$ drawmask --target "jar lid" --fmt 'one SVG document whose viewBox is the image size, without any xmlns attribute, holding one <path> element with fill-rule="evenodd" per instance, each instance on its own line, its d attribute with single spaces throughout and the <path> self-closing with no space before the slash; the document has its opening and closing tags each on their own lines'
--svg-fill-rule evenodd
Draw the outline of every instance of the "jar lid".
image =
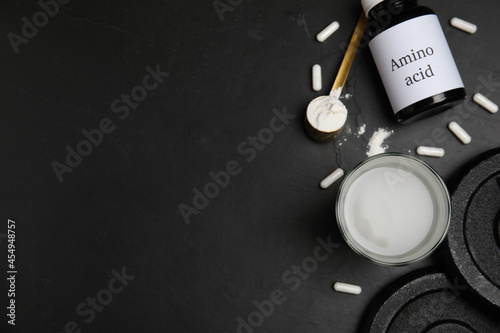
<svg viewBox="0 0 500 333">
<path fill-rule="evenodd" d="M 373 9 L 375 6 L 384 1 L 385 0 L 361 0 L 361 3 L 364 10 L 366 16 L 368 17 L 368 15 L 371 9 Z"/>
</svg>

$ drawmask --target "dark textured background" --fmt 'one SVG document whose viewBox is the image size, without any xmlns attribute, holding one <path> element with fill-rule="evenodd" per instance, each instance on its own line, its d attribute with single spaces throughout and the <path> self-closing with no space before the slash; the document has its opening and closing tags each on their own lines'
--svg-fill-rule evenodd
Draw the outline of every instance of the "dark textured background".
<svg viewBox="0 0 500 333">
<path fill-rule="evenodd" d="M 472 104 L 469 97 L 464 106 L 408 126 L 399 125 L 392 119 L 390 107 L 367 47 L 362 49 L 355 61 L 345 91 L 355 96 L 345 102 L 350 112 L 347 129 L 335 143 L 319 144 L 306 137 L 302 123 L 307 103 L 318 95 L 311 90 L 310 68 L 315 62 L 323 65 L 323 95 L 329 91 L 344 53 L 339 45 L 349 41 L 361 9 L 358 0 L 272 1 L 244 0 L 220 19 L 211 1 L 73 1 L 61 6 L 58 14 L 15 54 L 6 36 L 10 32 L 20 34 L 23 16 L 32 17 L 40 8 L 35 1 L 10 1 L 1 6 L 0 86 L 2 90 L 0 132 L 1 168 L 0 233 L 6 233 L 7 218 L 17 221 L 17 324 L 13 332 L 63 332 L 67 322 L 75 321 L 83 332 L 236 332 L 238 317 L 246 318 L 255 308 L 252 302 L 266 300 L 274 289 L 282 290 L 286 298 L 255 332 L 354 332 L 368 304 L 381 289 L 406 272 L 434 264 L 442 265 L 438 254 L 418 264 L 398 268 L 377 266 L 357 256 L 342 240 L 335 222 L 334 202 L 339 184 L 322 191 L 318 183 L 338 166 L 348 171 L 366 158 L 367 142 L 376 129 L 382 127 L 396 131 L 389 141 L 389 151 L 413 154 L 417 145 L 428 139 L 447 150 L 443 159 L 424 158 L 451 184 L 454 176 L 469 159 L 500 144 L 500 115 L 493 115 Z M 470 97 L 487 77 L 500 82 L 499 5 L 495 0 L 420 2 L 433 8 L 438 14 Z M 84 138 L 81 131 L 96 128 L 102 118 L 111 118 L 116 128 L 60 183 L 51 166 L 54 160 L 64 164 L 66 145 L 73 147 Z M 209 173 L 223 171 L 230 160 L 238 161 L 242 170 L 187 226 L 177 207 L 182 203 L 192 205 L 193 191 L 211 181 Z M 111 103 L 140 83 L 146 74 L 146 66 L 171 73 L 124 121 L 111 111 Z M 75 312 L 77 306 L 103 289 L 122 266 L 135 278 L 88 324 Z M 318 238 L 328 237 L 341 246 L 293 292 L 281 275 L 313 254 Z M 237 147 L 268 126 L 275 108 L 296 116 L 250 163 Z M 473 137 L 471 145 L 462 145 L 445 127 L 452 118 L 461 123 Z M 448 26 L 454 15 L 479 24 L 478 32 L 472 36 Z M 330 287 L 336 280 L 362 285 L 363 293 L 359 296 L 335 293 Z M 335 19 L 342 27 L 323 44 L 316 41 L 314 35 Z M 5 276 L 6 240 L 1 238 L 1 275 Z M 491 87 L 492 99 L 500 103 L 500 83 Z M 2 288 L 2 324 L 5 328 L 6 289 Z M 362 124 L 368 124 L 361 138 L 354 134 Z"/>
</svg>

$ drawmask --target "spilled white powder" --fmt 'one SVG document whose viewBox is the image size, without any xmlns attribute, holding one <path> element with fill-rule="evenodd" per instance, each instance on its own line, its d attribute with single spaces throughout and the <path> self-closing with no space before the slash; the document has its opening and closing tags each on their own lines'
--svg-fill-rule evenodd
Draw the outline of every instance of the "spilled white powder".
<svg viewBox="0 0 500 333">
<path fill-rule="evenodd" d="M 346 122 L 347 116 L 347 109 L 343 103 L 339 100 L 340 88 L 333 91 L 327 96 L 320 96 L 309 103 L 307 110 L 307 119 L 314 128 L 322 132 L 333 132 L 342 128 Z"/>
<path fill-rule="evenodd" d="M 358 137 L 359 137 L 365 133 L 366 131 L 366 124 L 363 124 L 361 127 L 360 126 L 356 135 Z"/>
<path fill-rule="evenodd" d="M 370 139 L 368 145 L 368 150 L 366 153 L 368 157 L 370 157 L 378 154 L 385 153 L 388 148 L 388 145 L 384 144 L 384 141 L 390 137 L 394 132 L 395 131 L 389 131 L 383 128 L 378 128 L 374 133 Z"/>
</svg>

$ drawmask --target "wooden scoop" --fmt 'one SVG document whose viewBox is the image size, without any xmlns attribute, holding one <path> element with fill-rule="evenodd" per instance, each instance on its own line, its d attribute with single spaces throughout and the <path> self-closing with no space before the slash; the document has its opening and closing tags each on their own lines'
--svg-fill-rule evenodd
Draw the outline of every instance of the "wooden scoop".
<svg viewBox="0 0 500 333">
<path fill-rule="evenodd" d="M 367 20 L 366 15 L 362 12 L 354 31 L 349 45 L 346 53 L 341 64 L 340 68 L 335 81 L 332 88 L 332 92 L 333 91 L 340 87 L 339 95 L 344 86 L 347 79 L 348 75 L 356 54 L 367 24 Z"/>
<path fill-rule="evenodd" d="M 335 98 L 339 98 L 346 81 L 353 62 L 366 27 L 367 23 L 366 15 L 362 12 L 360 17 L 356 26 L 347 50 L 342 62 L 331 91 L 335 91 Z M 313 126 L 309 121 L 306 113 L 305 122 L 305 129 L 309 136 L 315 140 L 321 142 L 330 142 L 337 138 L 341 133 L 343 126 L 339 129 L 331 132 L 327 132 L 321 131 Z M 321 96 L 317 98 L 330 98 L 327 96 Z"/>
</svg>

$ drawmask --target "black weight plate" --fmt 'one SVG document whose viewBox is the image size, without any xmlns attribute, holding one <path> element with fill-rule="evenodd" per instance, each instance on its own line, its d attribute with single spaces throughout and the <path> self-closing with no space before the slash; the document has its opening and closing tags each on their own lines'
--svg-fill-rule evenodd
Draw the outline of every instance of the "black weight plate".
<svg viewBox="0 0 500 333">
<path fill-rule="evenodd" d="M 500 245 L 499 236 L 500 200 L 500 149 L 496 149 L 481 156 L 469 164 L 460 178 L 452 194 L 452 217 L 447 239 L 442 248 L 448 272 L 470 287 L 466 289 L 467 294 L 482 305 L 486 305 L 489 310 L 500 313 Z"/>
<path fill-rule="evenodd" d="M 500 320 L 481 311 L 461 295 L 462 286 L 451 283 L 444 273 L 426 270 L 421 270 L 410 274 L 397 281 L 391 286 L 380 294 L 371 304 L 360 327 L 360 333 L 371 333 L 417 333 L 424 332 L 441 333 L 482 332 L 487 333 L 500 332 Z"/>
<path fill-rule="evenodd" d="M 496 237 L 497 245 L 500 249 L 500 216 L 499 219 L 497 219 L 496 232 Z M 499 182 L 499 187 L 500 185 L 500 180 Z M 498 214 L 500 215 L 500 213 Z"/>
</svg>

